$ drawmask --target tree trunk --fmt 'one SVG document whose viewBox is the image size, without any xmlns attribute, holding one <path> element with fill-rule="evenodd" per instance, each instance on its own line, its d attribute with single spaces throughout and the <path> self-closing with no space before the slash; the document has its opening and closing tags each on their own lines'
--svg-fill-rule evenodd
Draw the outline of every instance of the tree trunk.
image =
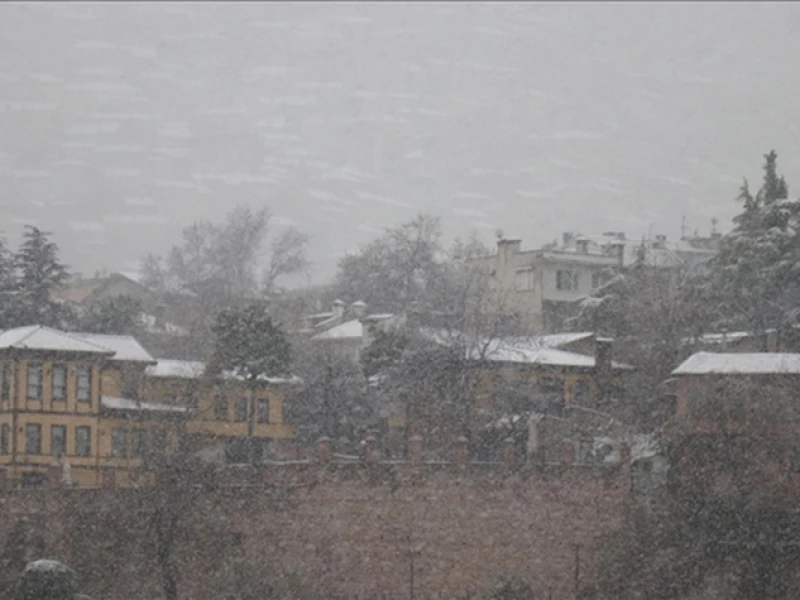
<svg viewBox="0 0 800 600">
<path fill-rule="evenodd" d="M 178 524 L 178 516 L 172 512 L 172 507 L 162 505 L 156 509 L 155 517 L 156 549 L 156 557 L 161 573 L 163 593 L 166 600 L 178 600 L 177 579 L 172 554 L 174 539 Z M 168 503 L 170 499 L 164 498 L 164 499 Z"/>
</svg>

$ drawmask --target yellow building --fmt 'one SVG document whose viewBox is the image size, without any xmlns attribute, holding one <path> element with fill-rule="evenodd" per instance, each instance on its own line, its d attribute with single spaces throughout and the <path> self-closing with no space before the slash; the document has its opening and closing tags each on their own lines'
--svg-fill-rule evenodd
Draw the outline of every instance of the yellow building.
<svg viewBox="0 0 800 600">
<path fill-rule="evenodd" d="M 228 462 L 237 461 L 236 440 L 268 441 L 292 438 L 293 430 L 282 422 L 285 386 L 299 383 L 299 379 L 266 379 L 248 383 L 231 376 L 204 377 L 204 364 L 179 361 L 157 361 L 131 336 L 111 336 L 64 332 L 40 326 L 29 326 L 0 332 L 0 470 L 7 486 L 38 487 L 46 485 L 48 477 L 76 486 L 133 485 L 150 481 L 141 464 L 145 452 L 168 453 L 185 444 L 194 449 L 211 446 L 226 449 Z"/>
</svg>

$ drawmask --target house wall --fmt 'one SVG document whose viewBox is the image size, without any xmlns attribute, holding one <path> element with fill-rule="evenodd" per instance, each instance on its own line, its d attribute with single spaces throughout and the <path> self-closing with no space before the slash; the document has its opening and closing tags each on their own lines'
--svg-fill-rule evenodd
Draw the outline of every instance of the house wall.
<svg viewBox="0 0 800 600">
<path fill-rule="evenodd" d="M 520 252 L 518 243 L 505 245 L 498 244 L 498 252 L 493 255 L 476 259 L 470 261 L 470 267 L 482 273 L 487 277 L 488 289 L 482 299 L 482 310 L 489 313 L 512 314 L 518 316 L 522 324 L 532 331 L 538 331 L 541 325 L 542 301 L 542 286 L 541 267 L 537 262 L 537 255 L 533 252 Z M 531 289 L 517 289 L 516 280 L 517 270 L 533 269 L 533 285 Z"/>
<path fill-rule="evenodd" d="M 273 581 L 277 575 L 291 576 L 310 593 L 324 598 L 437 598 L 478 597 L 505 578 L 517 575 L 531 586 L 537 598 L 574 600 L 576 589 L 590 590 L 596 576 L 598 538 L 619 526 L 626 511 L 630 490 L 629 467 L 582 467 L 565 465 L 508 467 L 500 464 L 278 464 L 264 469 L 264 486 L 224 487 L 204 492 L 181 519 L 180 544 L 174 545 L 180 596 L 200 600 L 219 598 L 254 581 Z M 6 491 L 1 497 L 9 517 L 0 522 L 0 536 L 24 519 L 43 542 L 44 553 L 79 570 L 86 577 L 86 594 L 110 600 L 162 596 L 160 574 L 155 558 L 153 531 L 146 518 L 153 501 L 147 490 L 65 490 L 49 492 Z M 255 570 L 232 569 L 237 562 L 251 564 Z M 576 558 L 580 561 L 576 583 Z"/>
<path fill-rule="evenodd" d="M 279 385 L 265 383 L 252 386 L 239 381 L 222 383 L 172 378 L 145 378 L 142 373 L 143 365 L 109 361 L 93 356 L 63 358 L 48 354 L 27 353 L 23 356 L 0 359 L 0 367 L 5 367 L 9 376 L 8 395 L 0 399 L 0 427 L 7 424 L 9 433 L 7 452 L 0 452 L 0 465 L 7 465 L 6 478 L 17 485 L 26 474 L 47 474 L 59 461 L 51 446 L 52 426 L 64 426 L 66 430 L 66 459 L 70 466 L 73 484 L 80 487 L 100 486 L 111 471 L 119 485 L 141 483 L 139 459 L 131 456 L 131 431 L 142 428 L 149 437 L 156 431 L 164 431 L 167 438 L 167 449 L 174 449 L 178 443 L 177 423 L 163 413 L 110 410 L 101 407 L 101 396 L 126 397 L 163 405 L 170 395 L 177 406 L 185 406 L 190 394 L 198 399 L 198 415 L 186 423 L 186 433 L 218 438 L 245 438 L 251 434 L 248 422 L 236 422 L 235 406 L 237 399 L 244 398 L 248 401 L 248 418 L 253 418 L 252 435 L 257 438 L 288 439 L 294 436 L 293 428 L 283 422 L 284 389 Z M 77 397 L 77 370 L 82 364 L 91 367 L 91 390 L 89 402 L 78 402 Z M 27 394 L 27 376 L 31 363 L 42 364 L 41 393 L 39 399 L 28 399 Z M 53 399 L 52 367 L 57 364 L 65 364 L 67 372 L 65 400 Z M 26 428 L 28 424 L 41 425 L 41 453 L 34 455 L 26 453 Z M 111 449 L 112 431 L 118 427 L 128 431 L 125 457 L 113 457 Z M 90 456 L 77 456 L 76 429 L 87 426 L 90 430 Z M 228 399 L 226 419 L 215 419 L 214 401 L 218 394 Z M 255 400 L 268 399 L 268 422 L 259 424 Z M 135 387 L 139 384 L 132 397 L 126 387 Z"/>
</svg>

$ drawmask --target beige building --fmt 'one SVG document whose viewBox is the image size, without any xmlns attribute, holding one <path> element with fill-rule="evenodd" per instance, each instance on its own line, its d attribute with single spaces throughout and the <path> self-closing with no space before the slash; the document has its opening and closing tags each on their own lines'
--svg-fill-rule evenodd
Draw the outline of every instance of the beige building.
<svg viewBox="0 0 800 600">
<path fill-rule="evenodd" d="M 558 329 L 569 304 L 589 295 L 611 277 L 615 271 L 642 262 L 648 267 L 662 269 L 696 268 L 715 255 L 715 245 L 704 238 L 688 239 L 671 242 L 661 235 L 652 240 L 635 241 L 627 239 L 623 232 L 608 232 L 601 235 L 590 236 L 564 232 L 560 245 L 556 242 L 536 250 L 521 251 L 521 241 L 516 239 L 499 239 L 496 254 L 471 260 L 471 265 L 485 274 L 488 280 L 488 291 L 484 300 L 484 308 L 499 314 L 514 315 L 521 327 L 535 331 L 552 332 Z"/>
</svg>

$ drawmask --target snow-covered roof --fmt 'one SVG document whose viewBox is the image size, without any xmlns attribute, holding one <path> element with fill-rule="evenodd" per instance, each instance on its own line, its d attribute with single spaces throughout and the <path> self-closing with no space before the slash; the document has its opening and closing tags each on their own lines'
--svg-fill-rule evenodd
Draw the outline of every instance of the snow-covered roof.
<svg viewBox="0 0 800 600">
<path fill-rule="evenodd" d="M 139 316 L 139 321 L 147 332 L 152 333 L 165 333 L 177 336 L 184 336 L 188 335 L 188 331 L 184 328 L 169 322 L 164 322 L 163 324 L 159 324 L 159 320 L 153 315 L 145 313 L 141 313 Z"/>
<path fill-rule="evenodd" d="M 613 247 L 623 247 L 623 266 L 629 266 L 637 263 L 641 246 L 645 247 L 645 263 L 650 266 L 661 267 L 694 266 L 707 260 L 717 253 L 713 249 L 695 246 L 690 240 L 681 239 L 677 240 L 660 239 L 652 240 L 636 240 L 620 238 L 618 234 L 613 233 L 595 234 L 583 234 L 577 233 L 572 236 L 568 243 L 559 245 L 556 249 L 556 255 L 560 253 L 585 257 L 590 260 L 594 257 L 603 257 L 618 260 Z M 578 241 L 587 242 L 585 252 L 581 251 L 577 246 Z"/>
<path fill-rule="evenodd" d="M 23 570 L 23 574 L 33 572 L 49 572 L 70 573 L 74 573 L 74 571 L 62 563 L 58 561 L 50 559 L 41 559 L 28 563 Z"/>
<path fill-rule="evenodd" d="M 156 364 L 148 367 L 145 372 L 147 376 L 158 377 L 168 377 L 194 379 L 201 377 L 205 371 L 206 366 L 204 362 L 198 361 L 159 359 Z"/>
<path fill-rule="evenodd" d="M 153 377 L 157 377 L 191 379 L 197 379 L 203 376 L 206 370 L 206 363 L 199 361 L 191 361 L 171 359 L 159 359 L 155 364 L 147 367 L 145 371 L 146 375 Z M 276 384 L 301 384 L 303 380 L 296 376 L 280 377 L 276 377 L 258 376 L 257 381 Z M 244 380 L 244 378 L 232 372 L 228 371 L 222 373 L 222 379 L 237 380 Z"/>
<path fill-rule="evenodd" d="M 78 336 L 44 326 L 34 325 L 7 330 L 0 333 L 0 349 L 26 349 L 33 350 L 89 353 L 113 355 L 114 351 L 110 349 L 83 339 Z"/>
<path fill-rule="evenodd" d="M 98 346 L 106 348 L 114 352 L 112 360 L 119 361 L 124 361 L 152 363 L 156 361 L 134 337 L 126 335 L 111 335 L 84 333 L 80 332 L 71 334 L 83 340 Z"/>
<path fill-rule="evenodd" d="M 682 341 L 686 344 L 698 343 L 705 344 L 722 344 L 740 340 L 755 336 L 752 333 L 744 331 L 737 331 L 735 332 L 710 333 L 697 337 L 687 337 Z M 767 333 L 773 332 L 775 330 L 768 330 Z"/>
<path fill-rule="evenodd" d="M 760 374 L 795 374 L 800 375 L 800 354 L 790 353 L 718 353 L 700 352 L 691 356 L 672 372 L 673 375 L 733 374 L 753 375 Z"/>
<path fill-rule="evenodd" d="M 521 338 L 500 338 L 488 339 L 470 338 L 459 333 L 422 328 L 421 333 L 430 340 L 442 345 L 450 345 L 459 341 L 466 345 L 467 358 L 477 360 L 484 359 L 491 362 L 515 363 L 584 368 L 595 368 L 595 357 L 561 350 L 545 345 L 541 337 Z M 620 363 L 613 361 L 612 366 L 617 369 L 633 369 L 630 365 Z"/>
<path fill-rule="evenodd" d="M 537 336 L 514 338 L 508 338 L 517 341 L 525 341 L 531 345 L 538 345 L 551 348 L 558 348 L 579 341 L 594 337 L 594 332 L 566 332 L 564 333 L 550 334 Z"/>
<path fill-rule="evenodd" d="M 354 319 L 340 324 L 314 336 L 314 339 L 333 339 L 356 338 L 362 338 L 363 334 L 363 325 L 359 319 Z"/>
<path fill-rule="evenodd" d="M 179 406 L 157 403 L 139 402 L 133 399 L 108 396 L 101 396 L 101 406 L 106 409 L 117 410 L 154 411 L 180 413 L 185 413 L 187 408 Z"/>
</svg>

